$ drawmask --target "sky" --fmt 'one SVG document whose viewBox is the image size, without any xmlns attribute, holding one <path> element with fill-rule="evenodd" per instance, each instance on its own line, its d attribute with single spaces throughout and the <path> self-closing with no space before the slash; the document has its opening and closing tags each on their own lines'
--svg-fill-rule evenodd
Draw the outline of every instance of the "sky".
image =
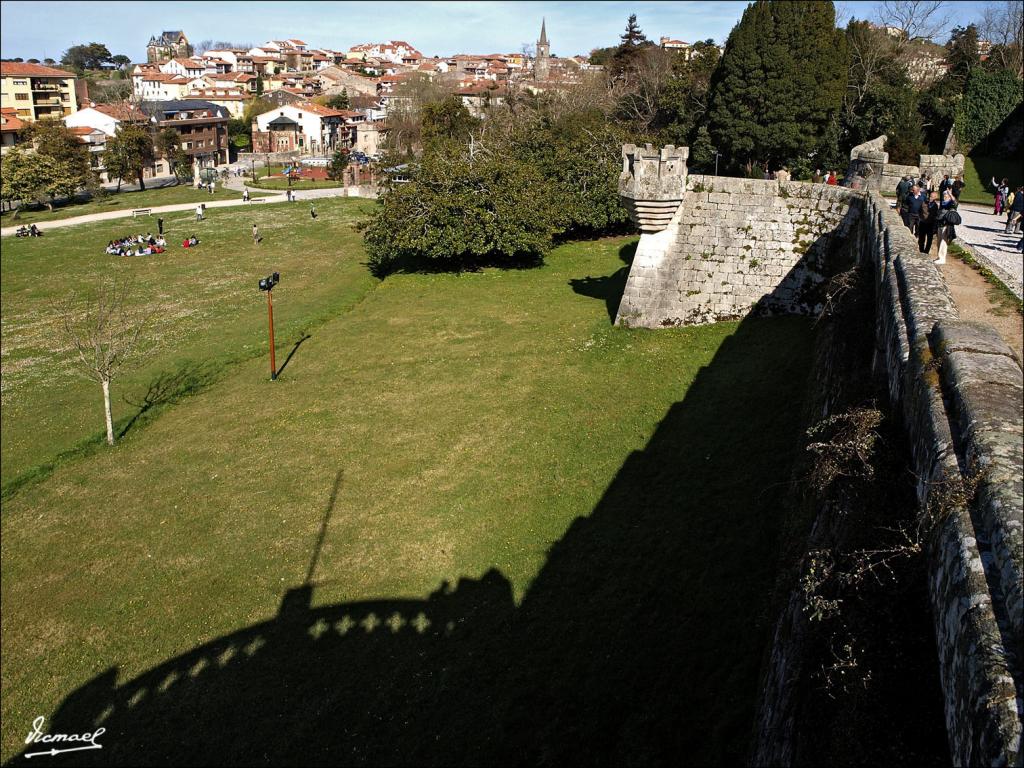
<svg viewBox="0 0 1024 768">
<path fill-rule="evenodd" d="M 311 46 L 345 50 L 356 44 L 394 39 L 407 41 L 427 56 L 467 53 L 519 52 L 524 44 L 534 44 L 544 18 L 552 53 L 562 57 L 588 53 L 591 49 L 616 44 L 629 14 L 636 13 L 641 30 L 653 41 L 664 35 L 690 42 L 712 38 L 722 44 L 748 4 L 744 1 L 602 2 L 591 0 L 577 2 L 521 1 L 491 2 L 369 2 L 223 0 L 202 2 L 92 0 L 85 2 L 0 1 L 0 57 L 59 58 L 73 44 L 96 42 L 106 44 L 112 54 L 125 54 L 135 61 L 145 61 L 145 48 L 150 36 L 171 29 L 182 29 L 193 44 L 208 39 L 258 45 L 270 39 L 299 38 Z M 837 2 L 839 17 L 873 18 L 879 0 Z M 949 2 L 954 24 L 965 24 L 979 16 L 983 3 Z"/>
</svg>

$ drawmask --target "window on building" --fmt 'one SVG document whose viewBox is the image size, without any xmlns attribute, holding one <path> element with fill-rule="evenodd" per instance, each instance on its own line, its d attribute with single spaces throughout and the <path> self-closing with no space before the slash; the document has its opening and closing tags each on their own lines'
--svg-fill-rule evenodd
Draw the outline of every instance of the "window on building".
<svg viewBox="0 0 1024 768">
<path fill-rule="evenodd" d="M 12 85 L 19 86 L 23 86 L 27 85 L 27 81 L 25 80 L 14 80 Z"/>
<path fill-rule="evenodd" d="M 15 100 L 20 101 L 27 101 L 30 95 L 22 93 L 18 93 L 16 94 L 15 95 Z"/>
</svg>

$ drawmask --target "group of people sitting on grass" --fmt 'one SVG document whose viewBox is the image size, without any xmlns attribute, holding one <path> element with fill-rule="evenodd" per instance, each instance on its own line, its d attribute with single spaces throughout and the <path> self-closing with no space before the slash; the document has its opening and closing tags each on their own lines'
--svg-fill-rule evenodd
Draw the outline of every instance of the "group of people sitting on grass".
<svg viewBox="0 0 1024 768">
<path fill-rule="evenodd" d="M 30 227 L 20 226 L 16 232 L 16 237 L 41 237 L 43 234 L 34 223 Z"/>
<path fill-rule="evenodd" d="M 196 246 L 200 243 L 199 239 L 194 235 L 192 235 L 184 240 L 183 239 L 182 245 L 184 248 L 188 248 Z"/>
<path fill-rule="evenodd" d="M 162 235 L 155 237 L 150 233 L 145 234 L 133 235 L 110 241 L 105 250 L 107 254 L 122 256 L 137 256 L 163 253 L 167 244 Z"/>
</svg>

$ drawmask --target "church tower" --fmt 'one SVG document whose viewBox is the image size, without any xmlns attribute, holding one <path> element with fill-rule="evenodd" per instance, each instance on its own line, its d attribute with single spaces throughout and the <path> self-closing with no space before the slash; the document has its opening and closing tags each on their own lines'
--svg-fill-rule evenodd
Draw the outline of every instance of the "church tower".
<svg viewBox="0 0 1024 768">
<path fill-rule="evenodd" d="M 542 19 L 542 25 L 540 37 L 536 44 L 536 49 L 534 73 L 536 80 L 546 80 L 549 73 L 549 63 L 550 47 L 546 35 L 545 20 Z"/>
</svg>

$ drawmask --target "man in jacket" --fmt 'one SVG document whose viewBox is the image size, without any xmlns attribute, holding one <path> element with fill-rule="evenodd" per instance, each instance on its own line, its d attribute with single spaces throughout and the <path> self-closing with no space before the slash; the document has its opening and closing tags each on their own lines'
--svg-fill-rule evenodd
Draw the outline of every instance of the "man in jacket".
<svg viewBox="0 0 1024 768">
<path fill-rule="evenodd" d="M 905 200 L 905 210 L 907 211 L 906 222 L 908 227 L 915 236 L 918 234 L 918 225 L 921 219 L 923 211 L 927 203 L 927 197 L 923 191 L 916 185 L 911 187 L 910 193 Z"/>
</svg>

